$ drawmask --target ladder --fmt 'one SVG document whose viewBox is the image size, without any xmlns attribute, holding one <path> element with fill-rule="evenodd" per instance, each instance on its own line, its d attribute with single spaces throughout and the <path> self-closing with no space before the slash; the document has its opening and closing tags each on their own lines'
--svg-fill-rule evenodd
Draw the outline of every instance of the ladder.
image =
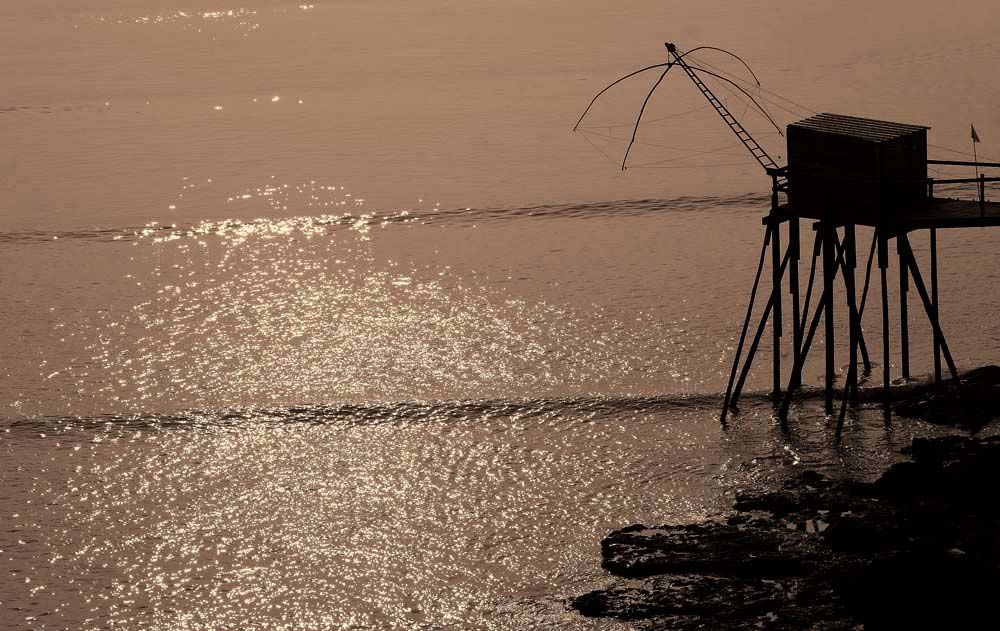
<svg viewBox="0 0 1000 631">
<path fill-rule="evenodd" d="M 752 136 L 732 114 L 725 105 L 709 88 L 684 59 L 684 54 L 678 54 L 676 47 L 668 43 L 668 50 L 673 58 L 673 64 L 679 66 L 687 75 L 701 92 L 740 141 L 747 149 L 755 159 L 769 174 L 777 171 L 779 167 L 766 151 Z M 784 175 L 776 177 L 776 184 L 780 187 L 784 187 L 787 183 L 787 179 Z"/>
</svg>

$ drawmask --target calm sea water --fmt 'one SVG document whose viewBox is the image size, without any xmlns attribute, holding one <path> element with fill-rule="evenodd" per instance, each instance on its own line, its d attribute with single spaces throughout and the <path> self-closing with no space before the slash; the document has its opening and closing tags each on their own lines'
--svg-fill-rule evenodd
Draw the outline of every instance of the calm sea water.
<svg viewBox="0 0 1000 631">
<path fill-rule="evenodd" d="M 716 417 L 758 252 L 768 183 L 688 82 L 672 76 L 655 96 L 626 173 L 618 168 L 635 112 L 654 76 L 636 79 L 601 101 L 578 134 L 569 130 L 594 92 L 622 73 L 663 59 L 662 42 L 720 45 L 740 52 L 782 101 L 755 90 L 782 125 L 817 109 L 931 125 L 932 156 L 963 159 L 973 121 L 985 156 L 1000 156 L 998 9 L 990 2 L 783 3 L 534 1 L 347 0 L 249 3 L 151 0 L 44 0 L 0 5 L 0 140 L 0 454 L 0 621 L 6 629 L 616 628 L 566 611 L 565 598 L 601 583 L 598 538 L 626 522 L 681 522 L 718 515 L 740 487 L 769 484 L 798 467 L 811 465 L 837 475 L 874 473 L 923 425 L 901 421 L 886 431 L 875 409 L 854 412 L 840 446 L 815 400 L 800 403 L 788 437 L 776 430 L 767 398 L 768 352 L 730 431 L 721 432 Z M 998 236 L 988 230 L 942 233 L 943 318 L 954 353 L 964 367 L 998 360 Z M 784 140 L 721 85 L 717 88 L 777 158 Z M 912 332 L 916 370 L 929 369 L 929 332 L 914 302 Z M 869 345 L 880 349 L 877 300 L 868 315 Z M 723 56 L 701 59 L 737 75 L 744 71 Z M 820 383 L 820 365 L 808 366 L 807 381 Z"/>
</svg>

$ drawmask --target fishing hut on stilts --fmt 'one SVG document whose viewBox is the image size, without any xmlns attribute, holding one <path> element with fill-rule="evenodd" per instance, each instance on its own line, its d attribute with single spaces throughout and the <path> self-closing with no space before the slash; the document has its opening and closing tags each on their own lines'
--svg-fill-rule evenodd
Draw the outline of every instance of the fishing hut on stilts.
<svg viewBox="0 0 1000 631">
<path fill-rule="evenodd" d="M 715 47 L 702 46 L 683 52 L 668 42 L 668 61 L 626 75 L 597 94 L 591 103 L 620 81 L 654 68 L 665 68 L 640 109 L 625 157 L 626 161 L 648 100 L 672 67 L 681 68 L 771 179 L 771 207 L 762 220 L 765 235 L 726 390 L 720 420 L 725 427 L 730 410 L 736 409 L 757 352 L 769 327 L 771 332 L 772 388 L 782 429 L 786 429 L 792 397 L 802 385 L 803 370 L 821 323 L 823 327 L 825 376 L 823 389 L 827 414 L 834 414 L 837 378 L 835 300 L 841 282 L 846 304 L 838 309 L 846 314 L 848 369 L 842 388 L 836 432 L 840 437 L 848 405 L 860 403 L 859 363 L 868 375 L 874 367 L 862 324 L 871 285 L 872 265 L 877 260 L 881 293 L 881 340 L 882 404 L 887 422 L 892 414 L 891 368 L 893 334 L 891 330 L 888 270 L 893 261 L 898 265 L 899 348 L 903 380 L 910 380 L 909 292 L 915 289 L 932 330 L 934 381 L 943 381 L 943 361 L 951 378 L 958 380 L 958 371 L 940 323 L 937 236 L 939 229 L 1000 226 L 1000 204 L 986 200 L 986 183 L 1000 181 L 1000 177 L 988 177 L 978 169 L 1000 168 L 1000 163 L 927 160 L 927 127 L 834 114 L 818 114 L 786 126 L 787 166 L 778 166 L 726 106 L 704 83 L 702 76 L 711 76 L 735 86 L 777 129 L 777 124 L 749 92 L 729 79 L 685 58 L 703 48 L 720 51 L 748 65 L 735 54 Z M 977 178 L 936 179 L 928 177 L 928 165 L 977 167 Z M 910 234 L 927 230 L 930 253 L 928 283 L 911 246 Z M 801 233 L 804 224 L 814 233 L 805 291 L 800 291 Z M 979 199 L 953 199 L 936 196 L 936 186 L 976 184 Z M 771 280 L 766 302 L 750 336 L 761 281 L 769 257 Z M 866 263 L 859 270 L 857 227 L 873 230 Z M 790 332 L 792 366 L 785 374 L 782 369 L 782 340 Z M 785 290 L 789 293 L 790 315 L 783 312 Z M 865 279 L 859 292 L 859 274 Z"/>
<path fill-rule="evenodd" d="M 1000 178 L 936 179 L 927 177 L 927 164 L 969 166 L 975 163 L 927 159 L 927 127 L 822 113 L 787 126 L 788 166 L 769 170 L 772 180 L 772 205 L 763 221 L 765 232 L 762 254 L 727 389 L 721 419 L 724 424 L 729 410 L 736 406 L 768 321 L 772 324 L 773 393 L 780 398 L 778 417 L 785 428 L 792 396 L 802 384 L 802 372 L 822 320 L 825 364 L 824 396 L 827 413 L 834 413 L 836 366 L 835 285 L 841 277 L 845 298 L 849 360 L 838 418 L 837 433 L 841 431 L 848 402 L 859 402 L 859 363 L 869 372 L 873 365 L 862 325 L 869 292 L 873 261 L 877 258 L 881 288 L 882 336 L 882 400 L 886 417 L 891 417 L 891 342 L 889 292 L 887 271 L 894 258 L 898 263 L 899 347 L 903 380 L 910 379 L 908 294 L 915 288 L 933 333 L 934 380 L 942 381 L 942 357 L 953 380 L 959 375 L 940 322 L 937 250 L 938 229 L 1000 226 L 1000 204 L 986 201 L 985 185 Z M 771 293 L 750 345 L 744 352 L 766 251 L 771 250 Z M 785 382 L 781 372 L 782 294 L 786 285 L 791 297 L 792 366 Z M 800 225 L 806 219 L 815 233 L 808 281 L 803 301 L 799 283 L 800 249 Z M 911 232 L 929 231 L 930 264 L 928 285 L 909 241 Z M 979 200 L 936 198 L 934 185 L 976 183 Z M 865 266 L 863 288 L 858 292 L 857 226 L 872 228 L 873 234 Z M 814 278 L 819 267 L 822 285 L 814 311 L 810 311 Z M 781 239 L 783 224 L 789 245 L 782 252 Z M 977 166 L 998 168 L 1000 164 L 985 163 Z"/>
</svg>

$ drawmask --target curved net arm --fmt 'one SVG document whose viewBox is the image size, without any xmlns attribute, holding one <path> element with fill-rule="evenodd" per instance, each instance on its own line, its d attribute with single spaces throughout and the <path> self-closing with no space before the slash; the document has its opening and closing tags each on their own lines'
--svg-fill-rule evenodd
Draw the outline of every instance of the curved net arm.
<svg viewBox="0 0 1000 631">
<path fill-rule="evenodd" d="M 664 67 L 669 65 L 669 63 L 661 63 L 642 68 L 626 75 L 620 78 L 608 85 L 597 93 L 587 107 L 573 128 L 575 132 L 597 99 L 607 91 L 619 83 L 640 73 L 656 68 Z"/>
<path fill-rule="evenodd" d="M 750 93 L 736 83 L 723 76 L 699 67 L 688 64 L 689 68 L 694 71 L 706 74 L 726 82 L 735 87 L 749 99 L 753 104 L 767 119 L 777 131 L 780 136 L 783 136 L 784 134 L 780 127 L 771 116 Z"/>
<path fill-rule="evenodd" d="M 631 138 L 622 161 L 622 171 L 626 170 L 626 164 L 629 153 L 636 139 L 638 128 L 642 118 L 645 109 L 652 95 L 663 80 L 669 71 L 673 67 L 673 63 L 667 63 L 665 69 L 648 93 L 641 107 L 636 120 Z"/>
<path fill-rule="evenodd" d="M 700 46 L 685 52 L 681 56 L 681 58 L 700 50 L 715 50 L 726 54 L 738 60 L 748 71 L 753 78 L 755 83 L 760 87 L 761 84 L 758 78 L 748 63 L 739 56 L 732 52 L 722 48 L 711 46 Z"/>
</svg>

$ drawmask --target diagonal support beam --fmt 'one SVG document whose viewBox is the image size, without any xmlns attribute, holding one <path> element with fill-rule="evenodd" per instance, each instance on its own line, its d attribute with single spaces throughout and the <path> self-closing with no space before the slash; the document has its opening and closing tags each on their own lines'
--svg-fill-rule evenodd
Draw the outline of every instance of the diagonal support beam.
<svg viewBox="0 0 1000 631">
<path fill-rule="evenodd" d="M 820 319 L 824 312 L 825 302 L 822 296 L 809 326 L 808 332 L 804 340 L 799 360 L 793 367 L 792 375 L 779 409 L 779 417 L 783 431 L 787 431 L 787 417 L 794 391 L 800 384 L 801 378 L 801 372 L 819 324 Z"/>
<path fill-rule="evenodd" d="M 866 272 L 864 285 L 861 296 L 860 305 L 858 308 L 859 320 L 864 315 L 870 284 L 871 275 L 878 238 L 878 229 L 876 228 L 873 235 L 866 268 Z M 870 371 L 871 367 L 867 362 L 865 366 L 866 371 Z"/>
<path fill-rule="evenodd" d="M 804 303 L 802 309 L 801 320 L 799 324 L 800 331 L 805 330 L 811 301 L 815 277 L 817 260 L 819 259 L 821 244 L 821 234 L 816 230 L 812 255 L 812 260 L 805 295 Z"/>
<path fill-rule="evenodd" d="M 751 345 L 748 350 L 747 357 L 745 361 L 738 380 L 731 396 L 729 403 L 730 407 L 735 409 L 749 373 L 753 360 L 763 335 L 770 314 L 776 303 L 776 296 L 772 293 L 759 322 L 758 327 Z M 790 254 L 786 253 L 778 271 L 779 278 L 783 275 L 790 259 Z M 775 318 L 779 317 L 775 311 Z"/>
<path fill-rule="evenodd" d="M 801 384 L 801 373 L 805 363 L 821 317 L 824 313 L 824 308 L 828 302 L 825 289 L 820 297 L 814 314 L 797 360 L 794 365 L 789 380 L 789 385 L 784 394 L 778 413 L 783 432 L 788 430 L 787 418 L 794 392 Z M 843 251 L 839 251 L 832 273 L 835 277 L 842 261 Z M 817 251 L 814 261 L 819 256 Z M 803 322 L 803 330 L 805 330 L 805 322 Z"/>
<path fill-rule="evenodd" d="M 734 358 L 720 417 L 720 423 L 724 429 L 727 425 L 727 417 L 734 384 L 739 366 L 743 348 L 751 319 L 755 300 L 763 268 L 767 250 L 772 234 L 772 226 L 770 222 L 765 229 L 765 235 L 753 284 L 740 338 Z"/>
<path fill-rule="evenodd" d="M 860 339 L 860 322 L 855 319 L 857 315 L 856 300 L 855 272 L 856 264 L 856 241 L 855 226 L 852 224 L 845 226 L 844 247 L 846 251 L 846 263 L 843 270 L 847 301 L 851 318 L 850 328 L 851 332 L 849 340 L 850 348 L 850 356 L 849 367 L 844 389 L 835 435 L 839 442 L 842 433 L 847 406 L 849 399 L 856 403 L 858 399 L 857 366 L 857 352 Z"/>
<path fill-rule="evenodd" d="M 936 311 L 925 286 L 922 278 L 912 249 L 904 233 L 897 237 L 902 240 L 908 265 L 910 270 L 913 282 L 923 303 L 924 308 L 931 323 L 935 337 L 939 340 L 941 350 L 953 379 L 957 382 L 959 378 L 957 369 L 942 331 L 938 320 Z"/>
<path fill-rule="evenodd" d="M 849 321 L 854 334 L 857 338 L 861 355 L 866 371 L 870 370 L 871 364 L 869 353 L 861 326 L 863 311 L 863 306 L 859 309 L 857 305 L 857 300 L 849 301 Z M 849 264 L 848 259 L 853 259 L 852 255 L 839 258 L 840 264 L 840 269 L 844 275 L 845 283 L 845 289 L 847 286 L 848 266 L 855 266 L 853 260 Z M 837 246 L 839 251 L 846 247 L 846 243 L 841 243 L 837 239 Z M 869 271 L 870 273 L 871 258 L 869 258 Z M 865 293 L 867 293 L 867 282 L 866 284 Z"/>
</svg>

